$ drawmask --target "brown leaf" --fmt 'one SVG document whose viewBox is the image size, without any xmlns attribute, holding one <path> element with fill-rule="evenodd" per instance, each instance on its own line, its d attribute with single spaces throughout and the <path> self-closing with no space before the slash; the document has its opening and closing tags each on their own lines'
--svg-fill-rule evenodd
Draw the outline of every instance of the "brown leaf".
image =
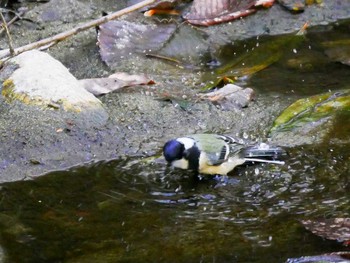
<svg viewBox="0 0 350 263">
<path fill-rule="evenodd" d="M 147 25 L 124 21 L 111 21 L 104 24 L 99 27 L 98 40 L 98 44 L 100 48 L 100 54 L 103 61 L 109 66 L 120 63 L 120 59 L 124 59 L 129 56 L 135 56 L 135 53 L 140 54 L 144 54 L 157 51 L 163 47 L 164 43 L 166 43 L 176 30 L 176 25 L 169 24 L 163 25 Z"/>
<path fill-rule="evenodd" d="M 120 72 L 111 75 L 107 78 L 99 78 L 83 79 L 79 81 L 83 86 L 86 90 L 90 92 L 96 96 L 106 94 L 122 88 L 127 87 L 138 85 L 148 85 L 155 84 L 155 82 L 144 75 L 130 75 L 126 73 Z"/>
<path fill-rule="evenodd" d="M 215 91 L 200 95 L 201 99 L 206 99 L 221 107 L 224 110 L 230 110 L 240 108 L 247 107 L 250 101 L 254 100 L 254 90 L 250 88 L 244 89 L 236 85 L 232 84 L 228 84 L 221 88 Z"/>
<path fill-rule="evenodd" d="M 189 23 L 197 25 L 202 25 L 207 26 L 229 21 L 254 13 L 257 9 L 253 8 L 257 5 L 261 5 L 267 7 L 273 4 L 274 0 L 259 0 L 261 1 L 253 0 L 240 1 L 234 0 L 194 0 L 189 13 L 185 14 L 184 17 Z"/>
</svg>

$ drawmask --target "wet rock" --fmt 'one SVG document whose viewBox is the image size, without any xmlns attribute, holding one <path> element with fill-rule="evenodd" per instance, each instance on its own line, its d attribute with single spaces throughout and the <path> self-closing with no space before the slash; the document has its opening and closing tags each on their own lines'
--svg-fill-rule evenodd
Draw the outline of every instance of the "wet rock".
<svg viewBox="0 0 350 263">
<path fill-rule="evenodd" d="M 334 252 L 336 253 L 331 253 L 322 255 L 314 256 L 307 256 L 299 258 L 292 258 L 287 260 L 287 263 L 349 263 L 350 261 L 350 256 L 349 252 Z"/>
</svg>

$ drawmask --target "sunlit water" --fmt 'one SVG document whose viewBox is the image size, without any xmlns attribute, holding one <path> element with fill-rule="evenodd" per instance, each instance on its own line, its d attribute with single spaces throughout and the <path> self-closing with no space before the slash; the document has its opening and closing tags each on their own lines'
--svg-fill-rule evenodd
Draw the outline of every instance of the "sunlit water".
<svg viewBox="0 0 350 263">
<path fill-rule="evenodd" d="M 3 261 L 8 262 L 262 262 L 284 262 L 289 258 L 347 250 L 337 241 L 327 241 L 305 230 L 299 221 L 303 219 L 350 217 L 350 186 L 349 117 L 345 114 L 334 129 L 334 138 L 329 138 L 329 142 L 322 145 L 298 147 L 287 149 L 286 165 L 254 165 L 239 167 L 228 177 L 196 177 L 192 173 L 168 168 L 162 163 L 129 158 L 93 164 L 65 171 L 55 172 L 34 180 L 3 184 L 0 190 L 0 240 L 3 251 Z M 301 96 L 312 95 L 329 89 L 342 88 L 349 82 L 349 70 L 347 66 L 322 60 L 323 65 L 312 64 L 308 70 L 297 70 L 285 62 L 291 58 L 287 55 L 246 82 L 262 94 L 272 92 L 283 96 L 297 94 Z M 311 39 L 300 47 L 300 52 L 305 52 L 311 57 L 310 53 L 324 56 L 317 43 Z M 321 36 L 316 31 L 313 40 L 317 39 Z"/>
</svg>

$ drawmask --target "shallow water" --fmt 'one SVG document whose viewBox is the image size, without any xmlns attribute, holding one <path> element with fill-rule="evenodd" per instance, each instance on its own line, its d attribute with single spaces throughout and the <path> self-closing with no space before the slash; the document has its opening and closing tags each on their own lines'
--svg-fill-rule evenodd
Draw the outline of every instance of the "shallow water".
<svg viewBox="0 0 350 263">
<path fill-rule="evenodd" d="M 286 165 L 253 165 L 240 167 L 234 170 L 230 177 L 195 177 L 192 173 L 167 168 L 165 164 L 138 158 L 129 158 L 91 164 L 66 171 L 54 172 L 34 180 L 2 184 L 0 191 L 0 242 L 4 252 L 3 262 L 262 262 L 284 262 L 289 258 L 347 250 L 337 241 L 328 241 L 316 236 L 303 228 L 298 220 L 322 218 L 350 217 L 350 191 L 349 114 L 343 114 L 335 124 L 333 136 L 328 142 L 321 145 L 287 148 Z M 315 30 L 297 51 L 309 60 L 308 69 L 300 68 L 300 61 L 290 61 L 296 57 L 294 52 L 285 55 L 268 68 L 255 74 L 252 78 L 240 80 L 253 87 L 262 95 L 273 94 L 295 98 L 344 87 L 349 83 L 349 67 L 329 60 L 319 46 L 321 35 Z M 339 27 L 339 34 L 343 35 L 344 27 Z M 231 47 L 223 47 L 222 55 L 227 51 Z"/>
<path fill-rule="evenodd" d="M 198 179 L 190 173 L 170 169 L 160 163 L 148 162 L 138 159 L 115 160 L 53 173 L 31 181 L 4 184 L 1 189 L 0 217 L 2 242 L 8 262 L 283 262 L 288 258 L 344 250 L 337 241 L 325 241 L 302 228 L 299 219 L 323 217 L 350 217 L 349 145 L 329 145 L 321 148 L 305 148 L 289 149 L 285 165 L 253 165 L 238 168 L 229 178 L 219 177 L 213 178 L 207 177 Z"/>
<path fill-rule="evenodd" d="M 265 94 L 285 95 L 294 97 L 297 96 L 307 96 L 338 89 L 349 87 L 349 66 L 341 63 L 337 60 L 328 56 L 331 52 L 332 47 L 339 50 L 339 56 L 349 57 L 349 27 L 350 22 L 349 21 L 329 26 L 309 28 L 305 36 L 285 35 L 279 37 L 261 36 L 247 40 L 229 44 L 220 48 L 216 55 L 221 65 L 216 70 L 220 72 L 222 68 L 226 68 L 223 75 L 229 76 L 236 72 L 238 68 L 252 68 L 257 65 L 266 65 L 267 67 L 250 76 L 246 74 L 237 81 L 238 85 L 253 87 L 258 93 Z M 236 65 L 232 68 L 228 67 L 231 63 Z M 346 44 L 340 44 L 341 41 L 346 41 Z M 243 56 L 244 60 L 240 61 Z M 341 49 L 346 46 L 348 48 Z"/>
</svg>

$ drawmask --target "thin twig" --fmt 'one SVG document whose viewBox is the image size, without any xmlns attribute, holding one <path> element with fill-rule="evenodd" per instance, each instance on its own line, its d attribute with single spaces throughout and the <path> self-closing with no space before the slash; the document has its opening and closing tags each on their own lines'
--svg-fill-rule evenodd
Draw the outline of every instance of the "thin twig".
<svg viewBox="0 0 350 263">
<path fill-rule="evenodd" d="M 7 23 L 1 11 L 0 12 L 0 17 L 2 21 L 2 26 L 4 29 L 5 30 L 8 41 L 9 49 L 9 51 L 13 56 L 14 52 L 15 52 L 13 47 L 11 35 L 8 28 Z"/>
<path fill-rule="evenodd" d="M 7 24 L 8 29 L 10 25 L 11 25 L 19 19 L 21 19 L 22 15 L 26 12 L 24 11 L 22 11 L 18 13 L 13 13 L 16 15 L 8 22 L 7 23 Z M 2 34 L 5 29 L 4 26 L 1 30 L 0 28 L 0 35 Z"/>
<path fill-rule="evenodd" d="M 43 39 L 33 43 L 28 44 L 24 46 L 14 49 L 14 55 L 17 55 L 23 52 L 41 47 L 46 45 L 50 45 L 56 44 L 61 41 L 69 37 L 77 34 L 90 28 L 95 27 L 107 22 L 115 19 L 121 16 L 137 10 L 144 7 L 157 1 L 158 0 L 145 0 L 143 1 L 131 6 L 115 12 L 103 17 L 91 21 L 82 25 L 76 27 L 67 31 L 63 32 L 51 37 Z M 0 59 L 3 59 L 7 57 L 11 56 L 11 51 L 9 49 L 0 51 Z"/>
<path fill-rule="evenodd" d="M 179 65 L 182 63 L 180 61 L 174 58 L 169 57 L 161 55 L 149 53 L 147 53 L 146 56 L 149 57 L 161 59 L 165 60 L 172 63 L 176 63 L 174 64 Z"/>
</svg>

